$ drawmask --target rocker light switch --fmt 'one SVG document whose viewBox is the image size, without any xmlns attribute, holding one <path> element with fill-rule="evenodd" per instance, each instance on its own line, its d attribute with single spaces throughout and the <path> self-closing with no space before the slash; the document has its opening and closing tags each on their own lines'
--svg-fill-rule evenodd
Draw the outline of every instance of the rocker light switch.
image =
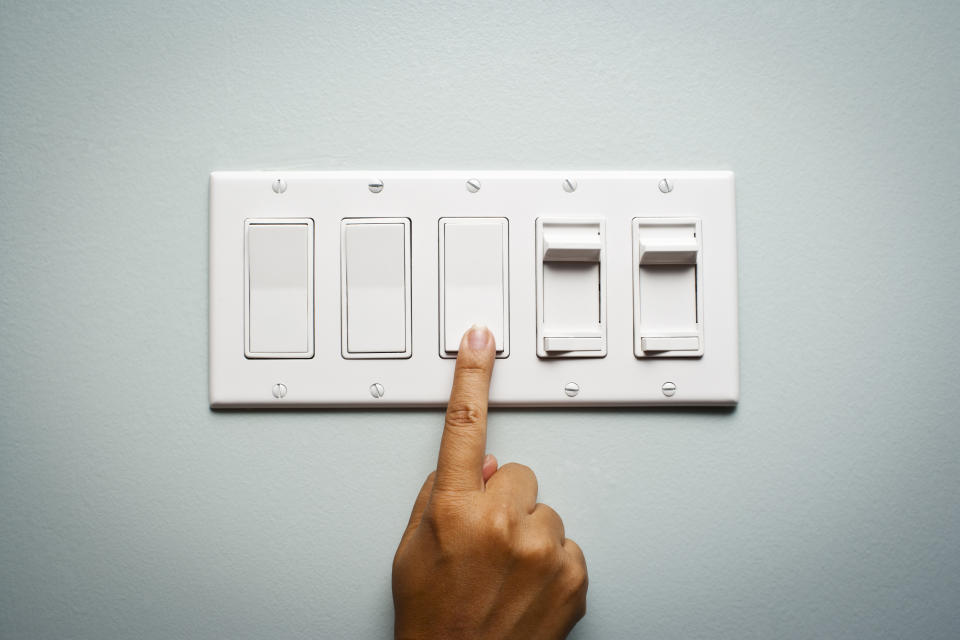
<svg viewBox="0 0 960 640">
<path fill-rule="evenodd" d="M 341 222 L 341 349 L 344 358 L 407 358 L 411 354 L 410 221 L 406 218 L 349 218 Z"/>
<path fill-rule="evenodd" d="M 508 223 L 506 218 L 440 218 L 439 225 L 440 284 L 439 289 L 440 313 L 440 357 L 455 359 L 463 332 L 475 324 L 485 324 L 494 335 L 498 359 L 509 356 L 508 287 Z"/>
<path fill-rule="evenodd" d="M 700 255 L 701 239 L 699 218 L 633 218 L 632 238 L 634 262 L 634 355 L 639 358 L 662 357 L 697 357 L 703 355 L 702 289 Z"/>
<path fill-rule="evenodd" d="M 602 357 L 606 355 L 605 252 L 604 220 L 595 218 L 538 218 L 536 222 L 537 355 L 541 357 Z"/>
<path fill-rule="evenodd" d="M 245 315 L 245 357 L 250 358 L 312 358 L 314 353 L 313 333 L 313 220 L 305 218 L 276 219 L 245 219 Z"/>
</svg>

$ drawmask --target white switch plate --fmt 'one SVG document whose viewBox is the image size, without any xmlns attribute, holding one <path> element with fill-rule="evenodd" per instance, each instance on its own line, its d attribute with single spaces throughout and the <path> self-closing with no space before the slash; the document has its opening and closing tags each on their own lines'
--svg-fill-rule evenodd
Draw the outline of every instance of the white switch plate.
<svg viewBox="0 0 960 640">
<path fill-rule="evenodd" d="M 213 172 L 210 183 L 210 406 L 216 408 L 265 407 L 356 407 L 445 406 L 456 361 L 440 356 L 440 220 L 454 218 L 507 218 L 508 235 L 508 355 L 496 361 L 489 399 L 494 406 L 575 406 L 732 405 L 739 400 L 739 384 L 734 174 L 726 171 L 538 171 L 252 172 Z M 384 359 L 349 359 L 342 354 L 341 225 L 348 218 L 409 219 L 409 264 L 409 356 Z M 537 219 L 602 219 L 604 228 L 605 356 L 564 358 L 537 356 Z M 245 233 L 250 220 L 260 224 L 271 221 L 311 220 L 313 234 L 313 357 L 246 358 Z M 633 230 L 636 218 L 697 220 L 700 232 L 696 279 L 702 356 L 677 351 L 677 356 L 637 357 L 634 298 L 638 266 Z M 466 188 L 468 178 L 481 184 L 477 191 Z"/>
</svg>

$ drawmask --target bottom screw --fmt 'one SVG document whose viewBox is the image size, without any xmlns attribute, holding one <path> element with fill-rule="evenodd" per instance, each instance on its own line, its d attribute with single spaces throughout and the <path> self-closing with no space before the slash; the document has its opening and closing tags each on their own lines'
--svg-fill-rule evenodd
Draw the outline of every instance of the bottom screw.
<svg viewBox="0 0 960 640">
<path fill-rule="evenodd" d="M 574 382 L 569 382 L 564 386 L 564 391 L 567 396 L 572 397 L 576 396 L 579 392 L 580 388 L 578 384 Z"/>
<path fill-rule="evenodd" d="M 288 391 L 286 385 L 278 383 L 273 386 L 272 391 L 273 396 L 278 399 L 281 399 L 285 397 Z"/>
<path fill-rule="evenodd" d="M 672 397 L 676 392 L 677 387 L 676 387 L 675 383 L 671 382 L 664 382 L 661 388 L 663 394 L 667 397 Z"/>
<path fill-rule="evenodd" d="M 378 399 L 383 397 L 384 393 L 384 386 L 380 383 L 374 383 L 370 385 L 369 391 L 372 397 Z"/>
</svg>

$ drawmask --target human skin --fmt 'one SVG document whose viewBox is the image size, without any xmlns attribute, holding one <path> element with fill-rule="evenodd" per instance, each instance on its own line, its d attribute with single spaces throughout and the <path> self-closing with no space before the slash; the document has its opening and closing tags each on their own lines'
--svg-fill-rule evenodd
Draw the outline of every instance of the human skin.
<svg viewBox="0 0 960 640">
<path fill-rule="evenodd" d="M 473 327 L 462 338 L 435 471 L 429 474 L 416 499 L 393 561 L 393 581 L 396 639 L 556 639 L 565 637 L 586 612 L 587 572 L 584 556 L 578 544 L 566 537 L 562 520 L 551 507 L 537 502 L 538 486 L 535 474 L 525 465 L 510 463 L 498 468 L 496 458 L 485 454 L 488 391 L 495 358 L 494 338 L 487 328 Z"/>
</svg>

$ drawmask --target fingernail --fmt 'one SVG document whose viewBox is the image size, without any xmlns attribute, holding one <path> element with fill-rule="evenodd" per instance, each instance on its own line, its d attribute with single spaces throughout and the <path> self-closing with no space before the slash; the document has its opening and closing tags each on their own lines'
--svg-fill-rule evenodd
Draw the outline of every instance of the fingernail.
<svg viewBox="0 0 960 640">
<path fill-rule="evenodd" d="M 475 324 L 469 330 L 467 338 L 468 345 L 471 349 L 480 350 L 485 349 L 490 339 L 490 334 L 484 325 Z"/>
</svg>

